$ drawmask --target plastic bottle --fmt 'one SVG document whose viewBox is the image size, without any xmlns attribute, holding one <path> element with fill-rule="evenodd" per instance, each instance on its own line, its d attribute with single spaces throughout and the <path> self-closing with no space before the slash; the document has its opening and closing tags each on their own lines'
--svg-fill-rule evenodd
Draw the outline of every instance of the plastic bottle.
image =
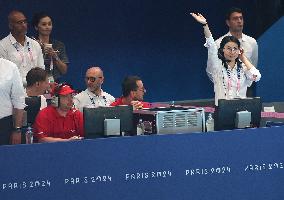
<svg viewBox="0 0 284 200">
<path fill-rule="evenodd" d="M 214 131 L 214 120 L 212 116 L 212 113 L 209 113 L 208 117 L 206 121 L 206 128 L 207 132 L 212 131 Z"/>
<path fill-rule="evenodd" d="M 25 134 L 26 142 L 26 144 L 32 144 L 33 142 L 33 132 L 31 126 L 28 126 L 27 130 Z"/>
<path fill-rule="evenodd" d="M 137 125 L 137 135 L 144 135 L 145 129 L 143 122 L 142 118 L 141 120 L 140 118 L 139 121 Z"/>
</svg>

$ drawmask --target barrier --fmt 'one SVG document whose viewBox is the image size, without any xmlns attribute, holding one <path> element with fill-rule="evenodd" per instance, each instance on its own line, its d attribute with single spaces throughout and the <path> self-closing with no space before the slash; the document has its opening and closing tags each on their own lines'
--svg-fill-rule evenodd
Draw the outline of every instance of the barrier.
<svg viewBox="0 0 284 200">
<path fill-rule="evenodd" d="M 284 127 L 267 128 L 225 131 L 220 132 L 162 135 L 140 136 L 77 141 L 73 142 L 10 146 L 0 146 L 0 200 L 27 199 L 31 200 L 58 199 L 78 200 L 99 199 L 125 200 L 188 199 L 228 199 L 232 200 L 247 199 L 284 199 L 283 187 L 284 181 Z"/>
</svg>

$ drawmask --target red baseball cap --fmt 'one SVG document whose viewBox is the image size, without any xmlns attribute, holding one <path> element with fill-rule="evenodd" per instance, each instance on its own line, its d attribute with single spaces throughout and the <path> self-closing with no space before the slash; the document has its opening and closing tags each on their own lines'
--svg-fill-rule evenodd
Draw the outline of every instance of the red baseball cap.
<svg viewBox="0 0 284 200">
<path fill-rule="evenodd" d="M 57 89 L 55 88 L 52 93 L 56 95 L 66 95 L 71 94 L 76 92 L 76 91 L 72 89 L 69 85 L 63 85 L 63 87 L 62 85 L 58 91 L 54 91 Z M 56 93 L 58 94 L 55 94 Z"/>
</svg>

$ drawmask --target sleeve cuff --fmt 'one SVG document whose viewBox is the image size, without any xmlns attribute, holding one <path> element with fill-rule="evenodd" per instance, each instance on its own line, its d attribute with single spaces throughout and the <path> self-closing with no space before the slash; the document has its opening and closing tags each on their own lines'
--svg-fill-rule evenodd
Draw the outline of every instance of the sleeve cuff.
<svg viewBox="0 0 284 200">
<path fill-rule="evenodd" d="M 208 48 L 208 47 L 212 46 L 215 42 L 213 38 L 213 36 L 208 37 L 210 38 L 206 38 L 206 42 L 205 42 L 204 46 Z"/>
</svg>

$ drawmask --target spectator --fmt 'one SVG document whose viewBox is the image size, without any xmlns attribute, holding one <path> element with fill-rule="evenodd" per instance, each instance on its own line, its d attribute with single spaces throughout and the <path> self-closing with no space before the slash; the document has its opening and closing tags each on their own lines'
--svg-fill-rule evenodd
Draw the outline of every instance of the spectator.
<svg viewBox="0 0 284 200">
<path fill-rule="evenodd" d="M 67 73 L 67 70 L 69 62 L 66 52 L 64 43 L 55 39 L 51 38 L 51 34 L 53 27 L 53 22 L 51 17 L 45 13 L 41 12 L 34 15 L 32 20 L 32 24 L 35 29 L 37 32 L 37 40 L 42 47 L 44 56 L 44 60 L 45 68 L 48 73 L 50 82 L 58 82 L 58 80 L 61 76 L 62 75 Z"/>
</svg>

